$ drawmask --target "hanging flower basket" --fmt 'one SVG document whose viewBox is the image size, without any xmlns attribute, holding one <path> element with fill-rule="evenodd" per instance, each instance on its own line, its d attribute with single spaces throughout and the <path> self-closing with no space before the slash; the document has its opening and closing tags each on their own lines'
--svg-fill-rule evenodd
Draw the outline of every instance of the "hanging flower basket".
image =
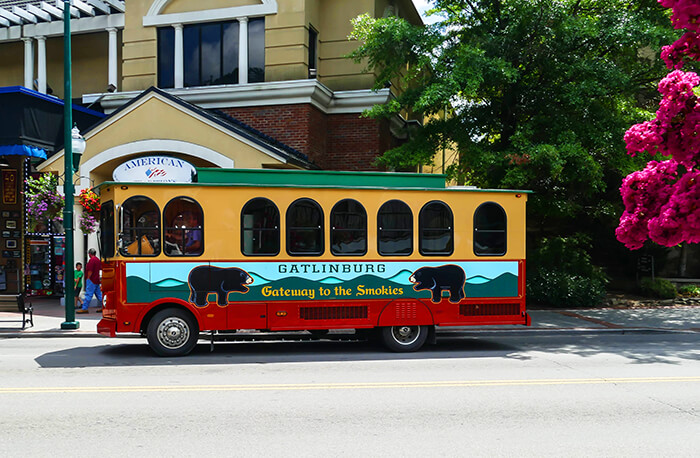
<svg viewBox="0 0 700 458">
<path fill-rule="evenodd" d="M 50 173 L 45 173 L 36 178 L 30 178 L 26 179 L 25 198 L 29 230 L 30 232 L 43 231 L 48 231 L 49 222 L 56 228 L 62 228 L 64 204 L 64 197 L 58 194 L 58 177 Z"/>
<path fill-rule="evenodd" d="M 90 189 L 83 189 L 79 194 L 78 199 L 83 209 L 82 213 L 79 220 L 79 227 L 84 234 L 89 234 L 95 232 L 98 226 L 100 208 L 100 202 L 99 197 L 95 192 Z"/>
</svg>

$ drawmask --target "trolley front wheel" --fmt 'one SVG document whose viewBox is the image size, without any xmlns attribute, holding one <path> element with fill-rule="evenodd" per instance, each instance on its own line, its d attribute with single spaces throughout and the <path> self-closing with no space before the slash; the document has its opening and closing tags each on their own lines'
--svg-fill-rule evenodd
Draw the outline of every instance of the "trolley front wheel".
<svg viewBox="0 0 700 458">
<path fill-rule="evenodd" d="M 191 352 L 194 348 L 198 340 L 199 330 L 195 320 L 189 312 L 175 308 L 167 308 L 156 313 L 148 324 L 147 333 L 147 339 L 150 347 L 158 356 L 184 356 Z"/>
</svg>

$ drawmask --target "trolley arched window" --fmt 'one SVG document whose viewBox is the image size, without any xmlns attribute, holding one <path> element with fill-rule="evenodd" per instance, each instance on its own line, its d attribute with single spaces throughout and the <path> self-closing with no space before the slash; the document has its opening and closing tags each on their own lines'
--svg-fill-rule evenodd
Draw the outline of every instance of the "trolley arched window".
<svg viewBox="0 0 700 458">
<path fill-rule="evenodd" d="M 244 255 L 248 256 L 277 255 L 280 250 L 280 216 L 278 208 L 271 200 L 264 198 L 255 198 L 248 201 L 243 208 L 241 215 L 241 250 Z"/>
<path fill-rule="evenodd" d="M 197 256 L 202 254 L 204 250 L 203 215 L 202 209 L 198 202 L 193 199 L 188 197 L 181 196 L 176 197 L 169 201 L 164 210 L 165 238 L 164 247 L 164 251 L 167 256 Z"/>
<path fill-rule="evenodd" d="M 453 215 L 449 206 L 442 202 L 438 201 L 433 201 L 424 205 L 419 214 L 419 250 L 421 254 L 429 256 L 434 255 L 450 255 L 453 251 Z"/>
<path fill-rule="evenodd" d="M 413 250 L 413 217 L 412 212 L 408 205 L 399 200 L 390 200 L 382 205 L 379 210 L 377 215 L 378 223 L 378 251 L 380 255 L 390 256 L 391 255 L 410 255 Z"/>
<path fill-rule="evenodd" d="M 160 254 L 161 249 L 160 236 L 160 210 L 157 204 L 149 198 L 144 196 L 135 196 L 126 200 L 120 208 L 119 221 L 120 230 L 119 239 L 120 254 L 124 256 L 154 256 Z"/>
<path fill-rule="evenodd" d="M 367 215 L 365 209 L 358 201 L 351 199 L 344 199 L 335 204 L 331 211 L 330 220 L 331 229 L 330 233 L 331 241 L 331 252 L 335 255 L 364 255 L 367 251 Z"/>
<path fill-rule="evenodd" d="M 475 255 L 482 256 L 501 256 L 506 254 L 507 226 L 507 222 L 506 213 L 500 205 L 492 202 L 487 202 L 480 205 L 476 210 L 474 214 L 474 221 L 473 248 Z"/>
<path fill-rule="evenodd" d="M 289 207 L 286 214 L 287 253 L 291 255 L 319 255 L 323 253 L 324 249 L 323 224 L 323 213 L 321 207 L 313 200 L 306 198 L 302 198 L 293 202 Z"/>
</svg>

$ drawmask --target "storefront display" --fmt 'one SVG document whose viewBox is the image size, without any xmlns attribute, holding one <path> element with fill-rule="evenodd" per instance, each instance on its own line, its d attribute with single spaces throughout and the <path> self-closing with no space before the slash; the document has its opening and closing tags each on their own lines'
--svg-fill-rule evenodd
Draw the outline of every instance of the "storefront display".
<svg viewBox="0 0 700 458">
<path fill-rule="evenodd" d="M 7 161 L 7 166 L 0 168 L 0 193 L 2 197 L 0 201 L 0 294 L 16 294 L 23 290 L 24 279 L 22 270 L 24 263 L 22 257 L 24 248 L 23 219 L 24 214 L 21 183 L 23 183 L 25 169 L 25 159 L 19 156 L 2 158 Z"/>
<path fill-rule="evenodd" d="M 26 274 L 27 280 L 27 290 L 30 295 L 49 295 L 53 294 L 53 276 L 51 258 L 51 239 L 48 237 L 40 237 L 32 238 L 30 237 L 28 241 L 27 270 Z"/>
<path fill-rule="evenodd" d="M 57 178 L 30 171 L 28 162 L 24 173 L 33 184 L 31 190 L 25 182 L 25 248 L 25 289 L 28 295 L 37 296 L 63 295 L 65 286 L 64 271 L 64 261 L 65 239 L 61 222 L 63 197 L 59 197 L 55 188 L 57 184 Z M 46 206 L 39 205 L 41 202 L 51 202 Z"/>
<path fill-rule="evenodd" d="M 53 236 L 53 255 L 54 275 L 54 293 L 58 295 L 63 295 L 65 288 L 64 272 L 65 272 L 64 260 L 65 240 L 65 236 Z"/>
</svg>

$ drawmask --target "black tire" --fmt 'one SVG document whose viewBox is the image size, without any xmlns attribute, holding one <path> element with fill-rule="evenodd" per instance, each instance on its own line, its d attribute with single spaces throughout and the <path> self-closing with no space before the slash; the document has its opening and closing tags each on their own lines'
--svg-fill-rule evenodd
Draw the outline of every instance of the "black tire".
<svg viewBox="0 0 700 458">
<path fill-rule="evenodd" d="M 383 327 L 381 330 L 381 336 L 383 344 L 390 350 L 396 352 L 411 352 L 419 350 L 425 342 L 428 336 L 428 326 L 395 326 Z"/>
<path fill-rule="evenodd" d="M 195 319 L 189 312 L 181 309 L 173 308 L 169 308 L 157 312 L 149 322 L 147 330 L 147 339 L 150 347 L 158 356 L 184 356 L 191 352 L 194 348 L 198 340 L 199 330 Z"/>
</svg>

